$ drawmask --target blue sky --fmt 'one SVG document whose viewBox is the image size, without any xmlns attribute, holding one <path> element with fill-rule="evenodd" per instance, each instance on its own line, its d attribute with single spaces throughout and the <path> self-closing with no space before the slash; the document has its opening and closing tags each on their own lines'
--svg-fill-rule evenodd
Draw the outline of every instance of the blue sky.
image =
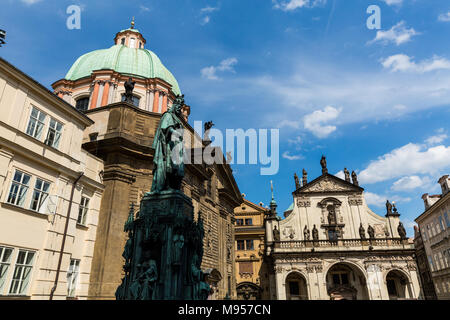
<svg viewBox="0 0 450 320">
<path fill-rule="evenodd" d="M 438 0 L 220 0 L 89 1 L 83 0 L 3 0 L 0 12 L 0 28 L 7 30 L 7 45 L 0 49 L 0 55 L 48 87 L 55 81 L 63 77 L 77 57 L 89 51 L 111 47 L 116 32 L 128 27 L 132 16 L 136 16 L 136 26 L 147 39 L 147 48 L 155 52 L 176 77 L 192 111 L 191 120 L 214 120 L 217 129 L 238 128 L 280 128 L 280 172 L 274 176 L 260 176 L 260 165 L 232 165 L 241 191 L 250 201 L 270 203 L 270 179 L 274 182 L 276 199 L 281 213 L 291 204 L 294 187 L 293 173 L 306 168 L 310 181 L 322 173 L 319 162 L 322 154 L 327 155 L 329 173 L 336 174 L 346 167 L 357 172 L 371 210 L 384 215 L 386 199 L 395 201 L 412 237 L 412 220 L 423 212 L 422 193 L 441 193 L 437 180 L 450 169 L 450 48 L 448 38 L 450 27 L 450 2 Z M 82 6 L 81 30 L 67 30 L 65 9 L 73 3 Z M 369 30 L 365 24 L 369 16 L 366 12 L 369 5 L 378 5 L 381 10 L 381 30 Z"/>
</svg>

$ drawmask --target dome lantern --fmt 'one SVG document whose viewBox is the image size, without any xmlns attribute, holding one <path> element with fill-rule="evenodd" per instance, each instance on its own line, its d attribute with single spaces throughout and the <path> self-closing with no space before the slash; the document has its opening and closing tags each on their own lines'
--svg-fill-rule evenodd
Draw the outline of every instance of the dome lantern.
<svg viewBox="0 0 450 320">
<path fill-rule="evenodd" d="M 144 49 L 145 43 L 146 45 L 146 41 L 145 39 L 139 31 L 139 30 L 135 29 L 135 21 L 134 17 L 133 17 L 130 28 L 123 30 L 122 30 L 116 34 L 114 41 L 116 45 L 123 45 L 129 48 L 136 49 Z"/>
</svg>

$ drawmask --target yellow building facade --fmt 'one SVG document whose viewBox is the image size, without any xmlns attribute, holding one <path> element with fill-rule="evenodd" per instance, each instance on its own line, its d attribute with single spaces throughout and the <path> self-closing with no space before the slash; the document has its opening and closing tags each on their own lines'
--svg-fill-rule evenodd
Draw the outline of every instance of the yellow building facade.
<svg viewBox="0 0 450 320">
<path fill-rule="evenodd" d="M 244 198 L 244 202 L 234 210 L 235 216 L 235 259 L 236 287 L 238 299 L 247 300 L 269 299 L 268 274 L 267 266 L 264 262 L 265 238 L 264 218 L 267 211 L 264 207 L 253 203 Z"/>
</svg>

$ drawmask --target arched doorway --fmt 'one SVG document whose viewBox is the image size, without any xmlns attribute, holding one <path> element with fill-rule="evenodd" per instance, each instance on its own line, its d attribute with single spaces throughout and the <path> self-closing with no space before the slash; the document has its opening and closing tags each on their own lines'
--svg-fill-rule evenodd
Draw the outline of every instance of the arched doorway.
<svg viewBox="0 0 450 320">
<path fill-rule="evenodd" d="M 306 281 L 304 277 L 300 274 L 296 272 L 289 274 L 286 279 L 286 300 L 308 300 L 308 294 Z"/>
<path fill-rule="evenodd" d="M 409 282 L 407 276 L 401 272 L 397 270 L 391 270 L 386 276 L 386 285 L 390 300 L 396 300 L 407 299 L 412 297 L 410 290 Z"/>
<path fill-rule="evenodd" d="M 249 282 L 245 282 L 238 284 L 236 288 L 238 300 L 260 300 L 261 298 L 261 293 L 262 289 L 257 285 L 253 283 Z"/>
<path fill-rule="evenodd" d="M 327 290 L 331 300 L 367 300 L 369 299 L 366 281 L 366 278 L 362 272 L 355 266 L 345 263 L 337 263 L 329 269 L 326 276 Z"/>
</svg>

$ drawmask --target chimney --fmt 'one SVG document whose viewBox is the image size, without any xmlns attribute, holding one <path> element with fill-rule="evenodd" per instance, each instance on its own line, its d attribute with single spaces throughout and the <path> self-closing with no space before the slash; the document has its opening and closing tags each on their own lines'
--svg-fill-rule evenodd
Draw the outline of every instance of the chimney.
<svg viewBox="0 0 450 320">
<path fill-rule="evenodd" d="M 441 186 L 442 192 L 442 196 L 446 195 L 450 190 L 450 180 L 449 175 L 445 175 L 441 177 L 438 182 Z"/>
<path fill-rule="evenodd" d="M 425 207 L 425 211 L 426 210 L 439 200 L 442 197 L 439 195 L 433 195 L 425 194 L 421 196 L 424 202 Z"/>
</svg>

